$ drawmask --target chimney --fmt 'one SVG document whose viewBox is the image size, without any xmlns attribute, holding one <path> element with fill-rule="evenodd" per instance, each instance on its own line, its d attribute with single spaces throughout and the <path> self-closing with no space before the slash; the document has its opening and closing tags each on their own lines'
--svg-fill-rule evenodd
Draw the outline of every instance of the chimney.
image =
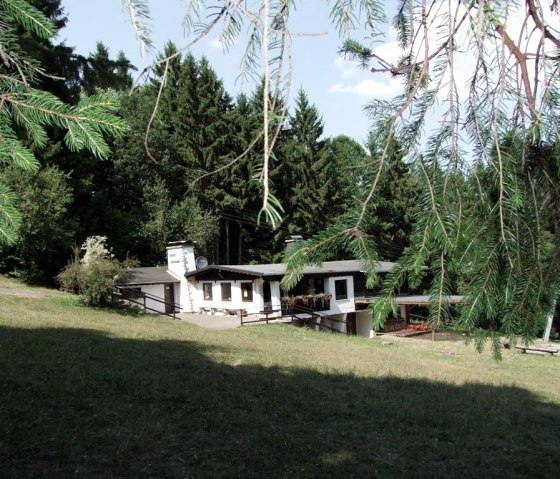
<svg viewBox="0 0 560 479">
<path fill-rule="evenodd" d="M 286 245 L 285 252 L 287 253 L 291 251 L 297 243 L 303 241 L 303 236 L 298 234 L 291 234 L 286 236 L 285 241 Z"/>
<path fill-rule="evenodd" d="M 195 310 L 193 297 L 194 297 L 191 284 L 186 280 L 185 273 L 196 270 L 194 251 L 194 243 L 182 240 L 168 243 L 167 249 L 168 271 L 180 280 L 179 290 L 175 292 L 175 301 L 180 304 L 180 312 L 192 312 Z"/>
<path fill-rule="evenodd" d="M 180 278 L 183 278 L 186 272 L 194 271 L 196 269 L 194 251 L 194 244 L 191 242 L 182 240 L 184 241 L 177 241 L 168 243 L 167 250 L 168 271 Z"/>
</svg>

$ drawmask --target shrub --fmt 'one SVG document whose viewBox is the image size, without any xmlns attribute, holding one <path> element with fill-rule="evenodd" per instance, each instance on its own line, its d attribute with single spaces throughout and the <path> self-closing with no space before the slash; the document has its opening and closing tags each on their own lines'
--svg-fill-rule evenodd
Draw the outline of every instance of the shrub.
<svg viewBox="0 0 560 479">
<path fill-rule="evenodd" d="M 125 275 L 125 268 L 123 264 L 112 257 L 110 251 L 106 246 L 106 237 L 90 237 L 84 243 L 80 249 L 85 252 L 83 258 L 79 259 L 79 252 L 75 252 L 74 260 L 66 266 L 56 278 L 62 289 L 80 295 L 84 303 L 89 306 L 103 306 L 110 303 L 111 294 L 117 281 Z"/>
<path fill-rule="evenodd" d="M 56 278 L 57 282 L 61 285 L 61 289 L 76 294 L 81 294 L 81 287 L 83 283 L 84 269 L 83 265 L 76 261 L 72 261 L 62 270 Z"/>
</svg>

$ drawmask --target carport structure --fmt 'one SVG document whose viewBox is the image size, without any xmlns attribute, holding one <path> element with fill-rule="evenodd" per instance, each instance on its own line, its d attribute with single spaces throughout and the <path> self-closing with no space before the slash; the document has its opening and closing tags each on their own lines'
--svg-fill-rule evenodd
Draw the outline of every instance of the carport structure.
<svg viewBox="0 0 560 479">
<path fill-rule="evenodd" d="M 413 306 L 428 307 L 432 304 L 437 303 L 437 298 L 436 300 L 428 295 L 404 295 L 395 297 L 396 303 L 400 310 L 400 318 L 404 320 L 404 324 L 410 324 L 410 311 Z M 364 298 L 356 298 L 355 301 L 356 309 L 363 309 L 376 301 L 380 297 L 366 297 Z M 442 298 L 442 301 L 446 304 L 451 305 L 458 305 L 464 302 L 464 296 L 458 295 L 447 295 Z M 435 332 L 432 329 L 432 338 Z"/>
</svg>

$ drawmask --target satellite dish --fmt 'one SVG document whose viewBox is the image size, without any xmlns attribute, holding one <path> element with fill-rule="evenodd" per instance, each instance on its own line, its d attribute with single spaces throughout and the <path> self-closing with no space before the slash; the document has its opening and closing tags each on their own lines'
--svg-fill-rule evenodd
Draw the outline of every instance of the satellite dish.
<svg viewBox="0 0 560 479">
<path fill-rule="evenodd" d="M 206 267 L 207 265 L 208 267 L 208 261 L 205 257 L 201 256 L 198 256 L 195 261 L 196 269 L 201 269 Z"/>
</svg>

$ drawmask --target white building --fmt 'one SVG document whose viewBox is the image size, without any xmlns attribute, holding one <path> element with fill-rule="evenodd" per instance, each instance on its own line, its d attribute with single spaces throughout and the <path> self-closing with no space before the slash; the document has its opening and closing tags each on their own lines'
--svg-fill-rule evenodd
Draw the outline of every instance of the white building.
<svg viewBox="0 0 560 479">
<path fill-rule="evenodd" d="M 373 335 L 371 313 L 361 301 L 361 306 L 356 304 L 356 299 L 372 297 L 374 293 L 366 290 L 363 269 L 359 261 L 351 260 L 324 262 L 321 267 L 312 266 L 304 268 L 302 281 L 288 292 L 282 291 L 280 282 L 286 271 L 286 264 L 232 265 L 210 265 L 197 269 L 193 244 L 185 241 L 169 243 L 167 250 L 167 267 L 129 269 L 123 291 L 130 297 L 137 295 L 136 302 L 146 301 L 148 311 L 166 313 L 176 310 L 180 312 L 205 313 L 209 314 L 278 317 L 289 312 L 293 313 L 308 310 L 320 315 L 320 322 L 328 327 L 352 334 L 369 337 Z M 387 262 L 379 262 L 377 272 L 381 275 L 388 273 L 396 264 Z"/>
</svg>

